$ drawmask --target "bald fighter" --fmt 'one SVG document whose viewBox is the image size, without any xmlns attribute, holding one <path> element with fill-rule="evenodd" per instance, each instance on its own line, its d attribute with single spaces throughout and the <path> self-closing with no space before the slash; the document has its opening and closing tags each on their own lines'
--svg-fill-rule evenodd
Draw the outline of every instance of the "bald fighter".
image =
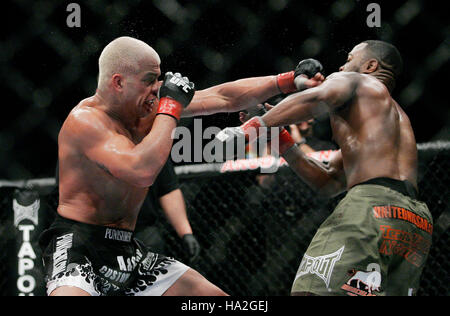
<svg viewBox="0 0 450 316">
<path fill-rule="evenodd" d="M 195 92 L 193 83 L 179 74 L 166 73 L 162 82 L 158 81 L 161 61 L 156 51 L 144 42 L 130 37 L 120 37 L 107 45 L 100 54 L 98 84 L 95 95 L 83 100 L 70 112 L 61 129 L 58 138 L 59 180 L 59 202 L 56 219 L 49 229 L 44 232 L 40 239 L 45 264 L 48 295 L 205 295 L 210 296 L 227 294 L 194 270 L 172 258 L 153 253 L 134 237 L 133 233 L 140 208 L 148 191 L 167 159 L 172 145 L 171 134 L 181 116 L 200 115 L 237 110 L 259 103 L 273 95 L 297 91 L 293 80 L 302 72 L 302 68 L 276 76 L 258 77 L 234 81 Z"/>
<path fill-rule="evenodd" d="M 340 72 L 331 74 L 318 86 L 289 96 L 263 116 L 252 118 L 251 126 L 284 126 L 307 120 L 327 112 L 330 116 L 333 138 L 341 148 L 328 167 L 304 154 L 284 129 L 279 135 L 279 152 L 302 180 L 320 193 L 331 197 L 347 190 L 346 196 L 342 199 L 328 219 L 321 225 L 303 257 L 292 287 L 292 295 L 412 295 L 417 292 L 421 274 L 429 252 L 433 227 L 431 214 L 425 204 L 417 200 L 417 147 L 412 127 L 407 115 L 391 95 L 402 67 L 402 59 L 397 49 L 391 44 L 381 41 L 369 40 L 356 45 L 348 55 L 347 63 L 339 68 Z"/>
</svg>

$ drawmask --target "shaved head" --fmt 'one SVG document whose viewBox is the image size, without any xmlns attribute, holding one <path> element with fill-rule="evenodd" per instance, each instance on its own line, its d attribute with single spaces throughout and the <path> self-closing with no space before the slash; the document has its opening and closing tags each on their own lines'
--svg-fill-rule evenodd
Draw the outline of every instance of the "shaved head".
<svg viewBox="0 0 450 316">
<path fill-rule="evenodd" d="M 159 67 L 160 62 L 160 58 L 155 50 L 143 41 L 130 37 L 119 37 L 108 44 L 103 50 L 99 58 L 99 70 L 98 87 L 100 88 L 104 86 L 114 74 L 120 74 L 124 76 L 138 74 L 144 67 Z"/>
</svg>

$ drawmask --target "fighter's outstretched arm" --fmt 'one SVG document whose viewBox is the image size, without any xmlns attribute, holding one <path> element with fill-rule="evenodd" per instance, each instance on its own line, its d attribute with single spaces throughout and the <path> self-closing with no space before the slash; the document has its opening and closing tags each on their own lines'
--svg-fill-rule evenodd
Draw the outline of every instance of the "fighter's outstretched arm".
<svg viewBox="0 0 450 316">
<path fill-rule="evenodd" d="M 182 112 L 182 117 L 213 114 L 220 112 L 236 112 L 256 105 L 263 102 L 272 97 L 283 93 L 287 94 L 316 86 L 323 80 L 323 76 L 319 73 L 324 69 L 318 60 L 310 59 L 306 59 L 299 62 L 295 70 L 277 75 L 247 78 L 225 83 L 202 90 L 197 91 L 188 107 Z"/>
<path fill-rule="evenodd" d="M 205 115 L 222 112 L 235 112 L 258 104 L 274 96 L 282 93 L 277 83 L 277 76 L 266 76 L 262 77 L 257 77 L 242 79 L 225 83 L 202 90 L 196 91 L 192 100 L 188 107 L 182 112 L 182 117 Z"/>
<path fill-rule="evenodd" d="M 262 117 L 262 119 L 267 127 L 278 126 L 285 126 L 307 120 L 338 108 L 353 98 L 359 85 L 361 77 L 356 73 L 346 72 L 348 73 L 336 73 L 329 75 L 322 84 L 316 87 L 308 89 L 304 91 L 290 95 Z"/>
</svg>

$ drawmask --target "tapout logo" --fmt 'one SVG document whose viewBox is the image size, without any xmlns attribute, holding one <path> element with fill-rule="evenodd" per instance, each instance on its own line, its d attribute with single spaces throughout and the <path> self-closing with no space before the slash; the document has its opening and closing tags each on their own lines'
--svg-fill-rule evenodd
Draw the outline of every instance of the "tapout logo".
<svg viewBox="0 0 450 316">
<path fill-rule="evenodd" d="M 17 254 L 18 262 L 17 270 L 18 272 L 18 278 L 16 284 L 19 297 L 27 295 L 32 296 L 37 284 L 34 276 L 31 273 L 35 267 L 36 254 L 31 243 L 31 238 L 32 232 L 38 224 L 38 211 L 40 207 L 40 200 L 37 192 L 30 190 L 20 191 L 22 190 L 15 190 L 12 205 L 14 213 L 14 225 L 21 234 L 21 243 Z M 33 224 L 20 224 L 26 220 Z"/>
</svg>

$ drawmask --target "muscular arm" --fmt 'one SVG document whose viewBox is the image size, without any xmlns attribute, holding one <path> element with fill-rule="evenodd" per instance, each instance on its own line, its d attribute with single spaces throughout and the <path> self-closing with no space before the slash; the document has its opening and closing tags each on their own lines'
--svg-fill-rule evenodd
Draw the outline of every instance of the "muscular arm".
<svg viewBox="0 0 450 316">
<path fill-rule="evenodd" d="M 307 120 L 338 108 L 348 102 L 354 97 L 360 81 L 360 74 L 348 72 L 346 73 L 335 73 L 331 75 L 319 86 L 297 93 L 291 95 L 282 101 L 270 111 L 261 118 L 268 127 L 277 126 L 284 126 L 301 122 Z"/>
<path fill-rule="evenodd" d="M 170 223 L 177 233 L 179 237 L 183 237 L 186 234 L 192 234 L 192 230 L 187 216 L 185 202 L 182 193 L 180 189 L 176 189 L 160 197 L 159 201 L 162 208 L 164 212 L 166 217 Z"/>
<path fill-rule="evenodd" d="M 182 112 L 182 117 L 214 114 L 220 112 L 235 112 L 258 104 L 272 97 L 281 93 L 277 85 L 277 76 L 263 76 L 237 80 L 232 82 L 225 83 L 202 90 L 196 91 L 192 100 L 188 107 Z"/>
<path fill-rule="evenodd" d="M 177 122 L 171 117 L 164 115 L 157 115 L 152 130 L 139 144 L 135 144 L 127 137 L 117 132 L 109 125 L 104 113 L 96 109 L 79 109 L 66 121 L 65 126 L 59 137 L 60 144 L 70 144 L 89 159 L 114 177 L 138 187 L 146 187 L 152 184 L 168 157 L 172 144 L 171 133 Z"/>
<path fill-rule="evenodd" d="M 299 147 L 294 146 L 282 155 L 288 163 L 291 169 L 310 187 L 321 195 L 331 197 L 345 191 L 346 187 L 346 182 L 343 167 L 343 163 L 341 151 L 338 151 L 336 155 L 331 160 L 328 166 L 321 162 L 311 157 L 308 157 Z"/>
<path fill-rule="evenodd" d="M 360 75 L 355 73 L 336 73 L 329 76 L 320 86 L 306 90 L 302 92 L 291 95 L 265 114 L 262 118 L 268 127 L 277 126 L 283 126 L 297 123 L 309 119 L 340 107 L 351 100 L 355 95 L 360 82 Z M 294 146 L 283 154 L 283 156 L 294 171 L 303 181 L 320 194 L 327 196 L 333 196 L 343 192 L 346 188 L 346 182 L 341 151 L 330 161 L 330 165 L 326 166 L 313 158 L 306 156 L 298 147 Z"/>
</svg>

